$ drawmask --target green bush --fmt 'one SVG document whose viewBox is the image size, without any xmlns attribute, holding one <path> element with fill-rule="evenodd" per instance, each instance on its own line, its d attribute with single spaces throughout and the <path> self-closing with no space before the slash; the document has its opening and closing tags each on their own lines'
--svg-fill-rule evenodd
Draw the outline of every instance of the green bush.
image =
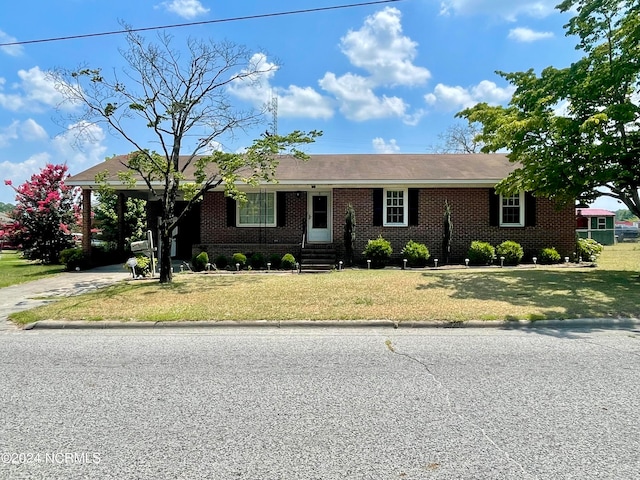
<svg viewBox="0 0 640 480">
<path fill-rule="evenodd" d="M 288 253 L 281 258 L 281 268 L 284 269 L 293 269 L 295 266 L 296 262 L 295 258 L 292 254 Z"/>
<path fill-rule="evenodd" d="M 430 257 L 429 251 L 426 245 L 410 240 L 405 246 L 401 252 L 403 257 L 407 259 L 408 265 L 414 267 L 422 267 L 426 266 L 427 262 Z"/>
<path fill-rule="evenodd" d="M 265 268 L 266 264 L 266 261 L 264 255 L 260 253 L 255 253 L 251 255 L 250 260 L 250 264 L 252 268 L 253 269 L 257 270 Z"/>
<path fill-rule="evenodd" d="M 590 261 L 592 256 L 596 258 L 601 254 L 604 248 L 601 244 L 592 239 L 583 238 L 579 238 L 577 244 L 577 253 L 578 257 L 581 257 L 583 261 Z"/>
<path fill-rule="evenodd" d="M 487 265 L 491 263 L 495 255 L 495 250 L 493 246 L 486 242 L 478 241 L 473 241 L 468 252 L 467 256 L 471 265 Z"/>
<path fill-rule="evenodd" d="M 65 265 L 66 270 L 72 271 L 70 270 L 83 269 L 88 268 L 89 264 L 89 259 L 85 255 L 81 248 L 69 248 L 62 250 L 59 256 L 59 262 Z"/>
<path fill-rule="evenodd" d="M 131 258 L 136 260 L 134 274 L 134 276 L 146 276 L 150 275 L 151 271 L 151 259 L 141 254 L 137 254 L 136 256 Z M 124 267 L 129 269 L 133 269 L 130 264 L 128 259 L 124 266 Z"/>
<path fill-rule="evenodd" d="M 216 255 L 214 262 L 217 268 L 220 269 L 225 269 L 228 265 L 229 263 L 227 257 L 223 255 L 218 255 L 217 257 Z"/>
<path fill-rule="evenodd" d="M 496 250 L 496 253 L 499 258 L 504 257 L 504 265 L 518 265 L 521 261 L 524 255 L 524 251 L 520 244 L 514 241 L 505 241 L 499 245 Z"/>
<path fill-rule="evenodd" d="M 380 235 L 376 240 L 368 240 L 367 244 L 364 249 L 363 254 L 367 260 L 371 260 L 371 268 L 384 268 L 388 262 L 393 251 L 390 242 L 386 240 Z"/>
<path fill-rule="evenodd" d="M 237 263 L 238 265 L 239 263 L 239 268 L 242 269 L 246 266 L 247 260 L 247 256 L 241 253 L 234 253 L 232 256 L 232 267 L 235 268 Z"/>
<path fill-rule="evenodd" d="M 544 264 L 555 264 L 561 262 L 561 257 L 555 248 L 551 247 L 552 248 L 545 248 L 541 250 L 539 257 L 539 263 Z"/>
<path fill-rule="evenodd" d="M 269 260 L 268 260 L 271 264 L 271 268 L 274 269 L 279 269 L 281 266 L 281 259 L 280 255 L 274 253 L 269 256 Z"/>
<path fill-rule="evenodd" d="M 194 256 L 192 260 L 193 271 L 199 272 L 205 270 L 206 266 L 209 262 L 208 252 L 201 252 Z"/>
</svg>

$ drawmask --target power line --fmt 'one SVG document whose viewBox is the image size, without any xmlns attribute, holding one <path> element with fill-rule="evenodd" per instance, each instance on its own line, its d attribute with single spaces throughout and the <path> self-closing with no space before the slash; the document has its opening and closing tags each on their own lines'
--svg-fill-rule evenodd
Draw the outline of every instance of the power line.
<svg viewBox="0 0 640 480">
<path fill-rule="evenodd" d="M 0 47 L 13 46 L 40 43 L 44 43 L 67 40 L 104 36 L 121 34 L 133 32 L 137 32 L 157 30 L 174 28 L 203 25 L 264 18 L 292 15 L 350 8 L 391 3 L 399 2 L 404 0 L 378 0 L 362 3 L 348 4 L 300 10 L 288 11 L 229 18 L 213 20 L 167 25 L 163 26 L 147 27 L 114 31 L 50 38 L 4 43 L 0 43 Z"/>
</svg>

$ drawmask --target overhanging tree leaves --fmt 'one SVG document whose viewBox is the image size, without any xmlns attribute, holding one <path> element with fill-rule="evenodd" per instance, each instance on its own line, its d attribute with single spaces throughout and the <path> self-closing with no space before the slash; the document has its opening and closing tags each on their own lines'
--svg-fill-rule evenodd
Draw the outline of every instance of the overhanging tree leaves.
<svg viewBox="0 0 640 480">
<path fill-rule="evenodd" d="M 621 201 L 636 215 L 640 215 L 640 198 L 638 192 L 640 185 L 640 3 L 636 0 L 565 0 L 557 7 L 563 12 L 576 9 L 577 13 L 565 27 L 568 35 L 577 35 L 579 40 L 576 48 L 585 52 L 585 56 L 570 66 L 560 69 L 549 67 L 537 75 L 532 71 L 512 73 L 497 72 L 517 88 L 507 108 L 479 104 L 457 114 L 471 122 L 479 122 L 483 127 L 478 139 L 485 143 L 483 152 L 508 151 L 510 160 L 522 164 L 497 187 L 503 194 L 523 190 L 533 191 L 538 195 L 569 201 L 574 199 L 591 200 L 604 194 Z"/>
<path fill-rule="evenodd" d="M 217 43 L 191 39 L 185 56 L 171 45 L 171 36 L 160 34 L 158 44 L 148 43 L 141 36 L 128 32 L 128 50 L 121 52 L 128 66 L 122 77 L 115 73 L 108 78 L 99 68 L 55 73 L 57 87 L 69 101 L 84 107 L 82 117 L 74 119 L 79 128 L 95 123 L 102 123 L 133 146 L 133 151 L 122 164 L 128 169 L 129 177 L 123 180 L 131 182 L 142 180 L 153 197 L 160 199 L 162 212 L 160 226 L 160 283 L 171 282 L 172 276 L 170 253 L 173 232 L 180 220 L 207 191 L 224 184 L 226 194 L 243 199 L 235 183 L 255 185 L 262 181 L 273 181 L 278 155 L 287 153 L 303 160 L 307 156 L 296 147 L 313 141 L 321 132 L 294 132 L 284 136 L 267 134 L 256 140 L 243 154 L 217 151 L 210 153 L 217 140 L 260 122 L 264 112 L 251 110 L 245 111 L 233 109 L 226 89 L 234 82 L 255 82 L 274 67 L 259 60 L 244 48 L 228 42 Z M 132 127 L 145 124 L 150 134 L 137 137 Z M 175 205 L 178 199 L 186 200 L 186 207 L 178 212 Z M 157 151 L 148 148 L 150 136 Z M 196 182 L 185 182 L 188 173 Z"/>
</svg>

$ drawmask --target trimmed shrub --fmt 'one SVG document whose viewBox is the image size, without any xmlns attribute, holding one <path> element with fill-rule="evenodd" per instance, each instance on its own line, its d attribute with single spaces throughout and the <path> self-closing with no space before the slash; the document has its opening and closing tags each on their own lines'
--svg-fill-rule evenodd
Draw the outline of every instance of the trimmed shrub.
<svg viewBox="0 0 640 480">
<path fill-rule="evenodd" d="M 497 257 L 504 257 L 504 265 L 518 265 L 521 261 L 524 255 L 524 251 L 520 244 L 514 241 L 505 241 L 499 245 L 496 250 Z"/>
<path fill-rule="evenodd" d="M 295 266 L 296 262 L 295 258 L 292 254 L 288 253 L 282 257 L 281 262 L 281 268 L 284 269 L 293 269 Z"/>
<path fill-rule="evenodd" d="M 542 249 L 539 255 L 539 264 L 555 264 L 561 262 L 561 257 L 555 248 L 551 247 L 552 248 L 546 248 Z"/>
<path fill-rule="evenodd" d="M 192 261 L 193 271 L 199 272 L 205 270 L 206 266 L 209 262 L 208 252 L 201 252 L 193 257 Z"/>
<path fill-rule="evenodd" d="M 254 253 L 250 258 L 250 265 L 252 269 L 256 269 L 256 270 L 265 268 L 266 262 L 264 255 L 260 253 Z"/>
<path fill-rule="evenodd" d="M 86 258 L 81 248 L 70 248 L 62 250 L 59 256 L 59 262 L 65 265 L 66 270 L 70 271 L 72 270 L 88 268 L 89 264 L 88 258 Z"/>
<path fill-rule="evenodd" d="M 279 269 L 281 266 L 281 259 L 280 255 L 274 253 L 269 256 L 268 260 L 271 264 L 271 268 L 274 269 Z"/>
<path fill-rule="evenodd" d="M 236 269 L 236 264 L 239 264 L 239 268 L 242 269 L 246 266 L 247 260 L 247 256 L 241 253 L 234 253 L 232 256 L 232 268 Z"/>
<path fill-rule="evenodd" d="M 405 246 L 401 252 L 403 257 L 407 259 L 408 265 L 414 267 L 422 267 L 426 266 L 427 262 L 430 257 L 429 251 L 426 245 L 410 240 Z"/>
<path fill-rule="evenodd" d="M 215 258 L 214 262 L 217 268 L 220 269 L 225 269 L 228 265 L 229 263 L 227 257 L 223 255 L 219 255 Z"/>
<path fill-rule="evenodd" d="M 368 241 L 363 253 L 366 259 L 371 260 L 371 268 L 384 268 L 389 260 L 393 251 L 390 242 L 386 240 L 380 235 L 377 239 Z"/>
<path fill-rule="evenodd" d="M 601 254 L 604 248 L 601 244 L 592 239 L 583 238 L 579 238 L 577 244 L 577 253 L 578 257 L 581 257 L 583 261 L 590 261 L 592 256 L 596 258 Z M 576 261 L 580 260 L 577 257 Z"/>
<path fill-rule="evenodd" d="M 477 241 L 473 241 L 468 252 L 467 256 L 469 260 L 471 265 L 487 265 L 491 264 L 495 255 L 495 251 L 494 247 L 487 242 Z"/>
</svg>

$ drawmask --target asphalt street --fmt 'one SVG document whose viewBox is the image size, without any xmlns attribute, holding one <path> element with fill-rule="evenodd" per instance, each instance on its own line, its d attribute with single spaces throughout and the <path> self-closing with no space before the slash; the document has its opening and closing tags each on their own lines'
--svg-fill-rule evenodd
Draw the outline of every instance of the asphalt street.
<svg viewBox="0 0 640 480">
<path fill-rule="evenodd" d="M 223 479 L 636 479 L 640 470 L 640 424 L 638 420 L 640 332 L 632 329 L 571 328 L 563 329 L 521 327 L 510 330 L 495 328 L 426 329 L 354 328 L 245 328 L 137 330 L 17 330 L 0 332 L 0 478 L 7 479 L 119 479 L 200 478 Z"/>
</svg>

